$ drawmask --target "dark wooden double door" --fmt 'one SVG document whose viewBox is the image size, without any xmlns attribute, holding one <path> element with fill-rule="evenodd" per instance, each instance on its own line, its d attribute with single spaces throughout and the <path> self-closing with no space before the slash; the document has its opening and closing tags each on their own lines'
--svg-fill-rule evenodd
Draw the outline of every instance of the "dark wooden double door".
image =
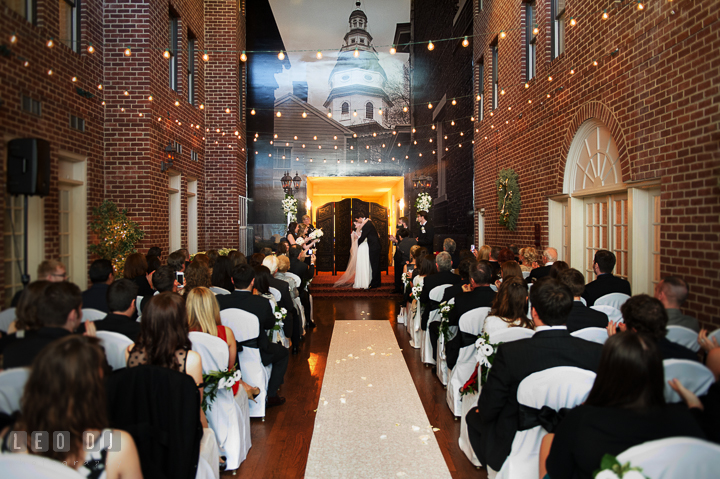
<svg viewBox="0 0 720 479">
<path fill-rule="evenodd" d="M 362 201 L 353 197 L 337 202 L 328 203 L 317 209 L 316 227 L 323 230 L 324 235 L 317 248 L 317 260 L 316 267 L 318 271 L 329 271 L 335 274 L 339 271 L 345 271 L 350 258 L 351 242 L 351 235 L 353 228 L 353 215 L 358 212 L 368 213 L 379 234 L 381 247 L 380 268 L 387 273 L 389 265 L 388 250 L 389 246 L 388 231 L 388 209 L 376 203 Z"/>
</svg>

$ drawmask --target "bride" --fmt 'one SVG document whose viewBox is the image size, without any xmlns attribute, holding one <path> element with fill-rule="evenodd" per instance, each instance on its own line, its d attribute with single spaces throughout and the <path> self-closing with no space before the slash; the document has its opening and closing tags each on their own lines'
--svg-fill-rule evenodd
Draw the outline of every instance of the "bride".
<svg viewBox="0 0 720 479">
<path fill-rule="evenodd" d="M 361 235 L 361 230 L 366 221 L 358 221 L 354 223 L 355 228 L 351 235 L 351 245 L 350 258 L 345 272 L 334 285 L 334 287 L 339 287 L 351 284 L 353 288 L 360 289 L 367 289 L 371 281 L 371 271 L 368 244 L 367 240 L 358 246 L 358 240 Z"/>
</svg>

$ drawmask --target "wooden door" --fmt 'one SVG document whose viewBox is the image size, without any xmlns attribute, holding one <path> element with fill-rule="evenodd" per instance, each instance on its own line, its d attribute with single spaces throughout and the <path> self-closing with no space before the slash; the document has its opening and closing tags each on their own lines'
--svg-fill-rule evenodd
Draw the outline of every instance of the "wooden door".
<svg viewBox="0 0 720 479">
<path fill-rule="evenodd" d="M 388 252 L 389 248 L 388 227 L 388 210 L 387 208 L 376 203 L 369 203 L 369 216 L 376 228 L 379 235 L 381 248 L 380 265 L 380 269 L 387 273 L 389 268 L 389 261 Z"/>
<path fill-rule="evenodd" d="M 330 271 L 334 273 L 334 257 L 335 247 L 333 235 L 335 226 L 335 203 L 328 203 L 317 209 L 316 228 L 322 229 L 323 236 L 317 246 L 316 271 Z"/>
<path fill-rule="evenodd" d="M 346 199 L 339 202 L 335 203 L 335 260 L 334 271 L 345 271 L 350 258 L 352 223 L 352 199 Z"/>
</svg>

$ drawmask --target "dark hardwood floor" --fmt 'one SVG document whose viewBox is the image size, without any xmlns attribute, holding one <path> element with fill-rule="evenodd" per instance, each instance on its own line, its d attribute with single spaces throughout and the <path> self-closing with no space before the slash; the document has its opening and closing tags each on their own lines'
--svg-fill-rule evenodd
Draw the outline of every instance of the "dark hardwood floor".
<svg viewBox="0 0 720 479">
<path fill-rule="evenodd" d="M 291 357 L 280 395 L 288 399 L 284 405 L 267 410 L 267 414 L 264 422 L 258 419 L 251 419 L 252 448 L 238 470 L 223 473 L 223 477 L 239 476 L 257 478 L 303 478 L 326 364 L 332 332 L 335 320 L 358 320 L 369 319 L 390 321 L 393 328 L 431 424 L 441 430 L 435 434 L 453 478 L 469 478 L 486 479 L 486 472 L 475 468 L 467 459 L 458 446 L 457 440 L 460 432 L 460 421 L 456 421 L 446 404 L 444 388 L 432 373 L 430 368 L 425 368 L 420 359 L 420 351 L 409 348 L 408 337 L 405 326 L 396 324 L 397 305 L 395 300 L 389 299 L 317 299 L 314 303 L 316 328 L 306 336 L 300 347 L 300 354 Z M 382 407 L 382 398 L 378 398 L 378 407 Z M 362 471 L 358 471 L 357 477 L 363 477 Z"/>
</svg>

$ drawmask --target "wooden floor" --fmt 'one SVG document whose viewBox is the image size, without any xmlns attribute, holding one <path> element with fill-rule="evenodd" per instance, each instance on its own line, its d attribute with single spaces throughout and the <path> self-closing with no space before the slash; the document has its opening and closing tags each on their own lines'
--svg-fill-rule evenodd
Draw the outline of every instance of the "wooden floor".
<svg viewBox="0 0 720 479">
<path fill-rule="evenodd" d="M 291 357 L 280 395 L 288 399 L 284 405 L 268 410 L 264 422 L 258 419 L 251 419 L 252 446 L 247 458 L 238 470 L 223 473 L 223 477 L 231 477 L 235 474 L 242 477 L 265 478 L 302 478 L 304 474 L 327 357 L 335 320 L 369 319 L 390 321 L 431 424 L 441 430 L 435 433 L 439 444 L 453 478 L 486 478 L 486 472 L 475 468 L 460 450 L 457 443 L 461 423 L 455 420 L 446 404 L 445 391 L 437 378 L 420 362 L 420 351 L 409 347 L 405 326 L 396 324 L 397 302 L 391 299 L 344 299 L 319 299 L 314 302 L 316 328 L 305 337 L 299 354 Z M 378 407 L 382 407 L 382 398 L 377 398 Z M 362 471 L 357 471 L 357 477 L 363 477 Z"/>
</svg>

